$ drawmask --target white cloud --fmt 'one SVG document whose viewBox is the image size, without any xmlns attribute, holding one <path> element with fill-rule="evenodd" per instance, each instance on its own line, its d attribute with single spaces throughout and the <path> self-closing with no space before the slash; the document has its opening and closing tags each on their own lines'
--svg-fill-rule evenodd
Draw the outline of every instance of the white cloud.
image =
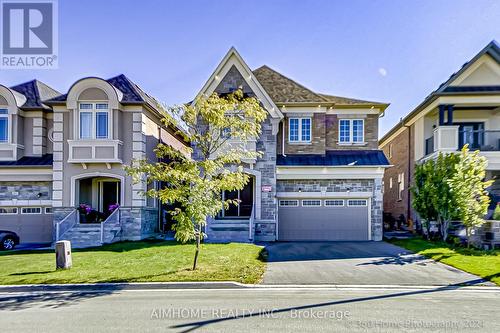
<svg viewBox="0 0 500 333">
<path fill-rule="evenodd" d="M 384 68 L 382 67 L 378 69 L 378 71 L 380 75 L 385 77 L 386 75 L 387 77 L 387 70 Z"/>
</svg>

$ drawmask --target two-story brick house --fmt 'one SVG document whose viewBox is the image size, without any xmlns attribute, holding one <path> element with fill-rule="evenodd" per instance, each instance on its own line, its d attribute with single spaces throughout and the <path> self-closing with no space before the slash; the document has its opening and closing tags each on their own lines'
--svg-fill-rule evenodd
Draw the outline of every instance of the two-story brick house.
<svg viewBox="0 0 500 333">
<path fill-rule="evenodd" d="M 473 150 L 479 150 L 481 155 L 488 159 L 487 179 L 495 179 L 495 183 L 490 189 L 492 210 L 500 199 L 500 126 L 500 46 L 493 40 L 469 61 L 453 74 L 413 110 L 409 113 L 385 135 L 378 142 L 393 166 L 386 171 L 384 178 L 385 189 L 384 198 L 384 212 L 389 213 L 398 218 L 401 214 L 418 221 L 418 217 L 411 207 L 411 199 L 410 186 L 412 185 L 415 165 L 436 157 L 440 153 L 458 152 L 466 143 Z"/>
<path fill-rule="evenodd" d="M 124 75 L 120 75 L 107 80 L 94 77 L 83 78 L 74 83 L 65 95 L 36 80 L 10 88 L 0 85 L 0 228 L 17 232 L 24 243 L 49 243 L 54 240 L 67 239 L 72 240 L 74 246 L 90 246 L 125 239 L 136 240 L 153 235 L 158 231 L 159 203 L 141 194 L 148 188 L 147 180 L 134 184 L 122 166 L 131 164 L 133 159 L 147 158 L 154 161 L 156 157 L 153 150 L 161 142 L 186 152 L 187 142 L 177 134 L 177 128 L 165 127 L 161 121 L 163 110 L 159 102 L 152 98 Z M 79 212 L 76 207 L 84 203 L 107 218 L 103 224 L 82 223 L 86 215 Z M 121 206 L 110 215 L 110 206 L 117 204 Z"/>
<path fill-rule="evenodd" d="M 382 180 L 385 168 L 389 166 L 387 159 L 378 148 L 378 120 L 383 114 L 388 104 L 316 93 L 266 66 L 251 70 L 233 47 L 226 55 L 198 94 L 209 95 L 214 92 L 222 94 L 241 88 L 246 95 L 256 97 L 268 113 L 261 136 L 249 144 L 248 149 L 261 152 L 263 156 L 245 164 L 245 169 L 251 176 L 251 181 L 243 190 L 230 193 L 223 193 L 224 197 L 241 199 L 241 204 L 221 213 L 217 219 L 210 221 L 207 230 L 209 240 L 320 240 L 382 240 Z"/>
<path fill-rule="evenodd" d="M 184 151 L 187 143 L 175 133 L 178 129 L 163 126 L 160 120 L 162 109 L 159 103 L 126 77 L 121 75 L 107 80 L 90 76 L 76 81 L 64 95 L 37 81 L 10 88 L 0 85 L 0 229 L 10 229 L 20 234 L 22 242 L 47 242 L 60 239 L 72 240 L 74 246 L 90 246 L 123 239 L 137 240 L 152 235 L 157 231 L 158 217 L 163 217 L 158 202 L 144 197 L 141 193 L 148 188 L 146 180 L 134 185 L 123 169 L 123 165 L 130 165 L 133 159 L 146 158 L 155 161 L 153 150 L 160 141 Z M 221 212 L 217 218 L 210 221 L 206 229 L 209 241 L 302 240 L 382 240 L 382 176 L 389 163 L 377 146 L 378 120 L 383 114 L 388 104 L 315 93 L 265 65 L 252 71 L 233 47 L 226 55 L 197 95 L 224 94 L 240 88 L 249 96 L 255 96 L 268 113 L 260 136 L 247 143 L 247 149 L 260 152 L 261 156 L 244 164 L 245 172 L 252 176 L 250 182 L 240 191 L 221 193 L 224 198 L 240 199 L 241 203 Z M 121 205 L 100 224 L 85 224 L 77 208 L 81 204 L 85 204 L 102 213 L 115 204 Z"/>
</svg>

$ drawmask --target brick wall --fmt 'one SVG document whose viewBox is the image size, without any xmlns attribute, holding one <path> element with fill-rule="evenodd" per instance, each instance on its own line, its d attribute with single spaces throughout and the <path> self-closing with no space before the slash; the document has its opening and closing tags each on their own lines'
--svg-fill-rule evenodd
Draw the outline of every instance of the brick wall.
<svg viewBox="0 0 500 333">
<path fill-rule="evenodd" d="M 355 150 L 378 149 L 378 124 L 379 116 L 375 114 L 341 116 L 341 118 L 360 118 L 365 120 L 365 139 L 366 145 L 338 145 L 338 127 L 339 115 L 334 114 L 314 113 L 312 117 L 312 132 L 311 143 L 304 144 L 292 143 L 288 142 L 288 134 L 289 128 L 288 119 L 291 117 L 307 117 L 311 114 L 303 114 L 294 113 L 292 114 L 286 114 L 285 125 L 285 154 L 323 154 L 328 150 Z M 278 135 L 279 145 L 281 146 L 282 138 L 282 127 Z M 281 153 L 281 147 L 279 148 L 278 153 Z"/>
<path fill-rule="evenodd" d="M 409 188 L 413 182 L 414 162 L 414 153 L 413 148 L 410 152 L 409 139 L 409 134 L 413 143 L 413 135 L 414 131 L 413 125 L 411 128 L 407 128 L 397 136 L 384 146 L 383 150 L 393 167 L 386 169 L 384 176 L 384 206 L 383 204 L 384 213 L 391 213 L 396 219 L 402 214 L 408 219 L 409 197 Z M 398 196 L 398 176 L 404 172 L 404 190 L 401 195 L 401 200 Z M 392 189 L 390 186 L 392 177 Z M 390 151 L 392 149 L 392 155 Z"/>
</svg>

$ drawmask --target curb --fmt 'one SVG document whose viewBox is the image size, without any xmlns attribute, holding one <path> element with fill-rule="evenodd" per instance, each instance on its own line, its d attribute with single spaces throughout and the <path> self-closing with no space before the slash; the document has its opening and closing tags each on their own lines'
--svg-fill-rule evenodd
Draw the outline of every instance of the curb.
<svg viewBox="0 0 500 333">
<path fill-rule="evenodd" d="M 466 291 L 493 291 L 500 292 L 500 287 L 494 286 L 447 285 L 429 285 L 425 286 L 405 285 L 337 285 L 333 284 L 311 285 L 280 285 L 246 284 L 229 281 L 222 281 L 218 282 L 163 282 L 129 283 L 104 283 L 82 284 L 47 284 L 25 285 L 6 285 L 0 286 L 0 293 L 33 292 L 97 292 L 129 290 L 191 290 L 209 289 L 216 290 L 234 290 L 238 289 L 257 290 L 267 290 L 271 289 L 280 290 L 316 290 L 320 289 L 327 290 L 366 290 L 377 291 L 400 290 L 428 290 L 451 291 L 455 290 Z"/>
</svg>

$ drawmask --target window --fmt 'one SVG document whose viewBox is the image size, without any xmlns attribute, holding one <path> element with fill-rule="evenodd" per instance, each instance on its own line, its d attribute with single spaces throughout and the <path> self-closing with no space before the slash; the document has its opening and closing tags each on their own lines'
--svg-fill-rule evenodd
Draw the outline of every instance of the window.
<svg viewBox="0 0 500 333">
<path fill-rule="evenodd" d="M 360 119 L 339 119 L 339 143 L 364 143 L 364 120 Z"/>
<path fill-rule="evenodd" d="M 389 179 L 389 188 L 392 189 L 393 185 L 393 181 L 391 176 Z"/>
<path fill-rule="evenodd" d="M 22 207 L 21 210 L 21 214 L 41 214 L 41 207 Z"/>
<path fill-rule="evenodd" d="M 400 201 L 402 200 L 402 196 L 404 189 L 404 173 L 400 173 L 402 174 L 398 174 L 398 201 Z"/>
<path fill-rule="evenodd" d="M 321 206 L 321 200 L 302 200 L 302 206 L 305 207 L 313 207 Z"/>
<path fill-rule="evenodd" d="M 392 158 L 392 147 L 393 149 L 392 144 L 393 143 L 389 144 L 389 153 L 388 151 L 389 158 Z"/>
<path fill-rule="evenodd" d="M 8 116 L 8 110 L 6 109 L 0 109 L 0 142 L 8 142 L 9 121 Z"/>
<path fill-rule="evenodd" d="M 282 207 L 290 207 L 290 206 L 294 207 L 298 206 L 298 200 L 280 200 L 279 202 L 279 206 Z"/>
<path fill-rule="evenodd" d="M 79 103 L 79 135 L 80 139 L 109 139 L 109 111 L 107 103 Z"/>
<path fill-rule="evenodd" d="M 289 118 L 289 142 L 311 142 L 311 118 Z"/>
<path fill-rule="evenodd" d="M 18 212 L 18 208 L 16 207 L 1 207 L 0 210 L 0 215 L 6 215 L 17 214 Z"/>
<path fill-rule="evenodd" d="M 348 200 L 348 206 L 367 206 L 367 200 L 361 199 L 357 199 L 353 200 Z"/>
<path fill-rule="evenodd" d="M 52 214 L 53 212 L 53 211 L 52 207 L 45 207 L 45 214 Z"/>
<path fill-rule="evenodd" d="M 325 206 L 342 207 L 344 206 L 344 200 L 325 200 Z"/>
</svg>

